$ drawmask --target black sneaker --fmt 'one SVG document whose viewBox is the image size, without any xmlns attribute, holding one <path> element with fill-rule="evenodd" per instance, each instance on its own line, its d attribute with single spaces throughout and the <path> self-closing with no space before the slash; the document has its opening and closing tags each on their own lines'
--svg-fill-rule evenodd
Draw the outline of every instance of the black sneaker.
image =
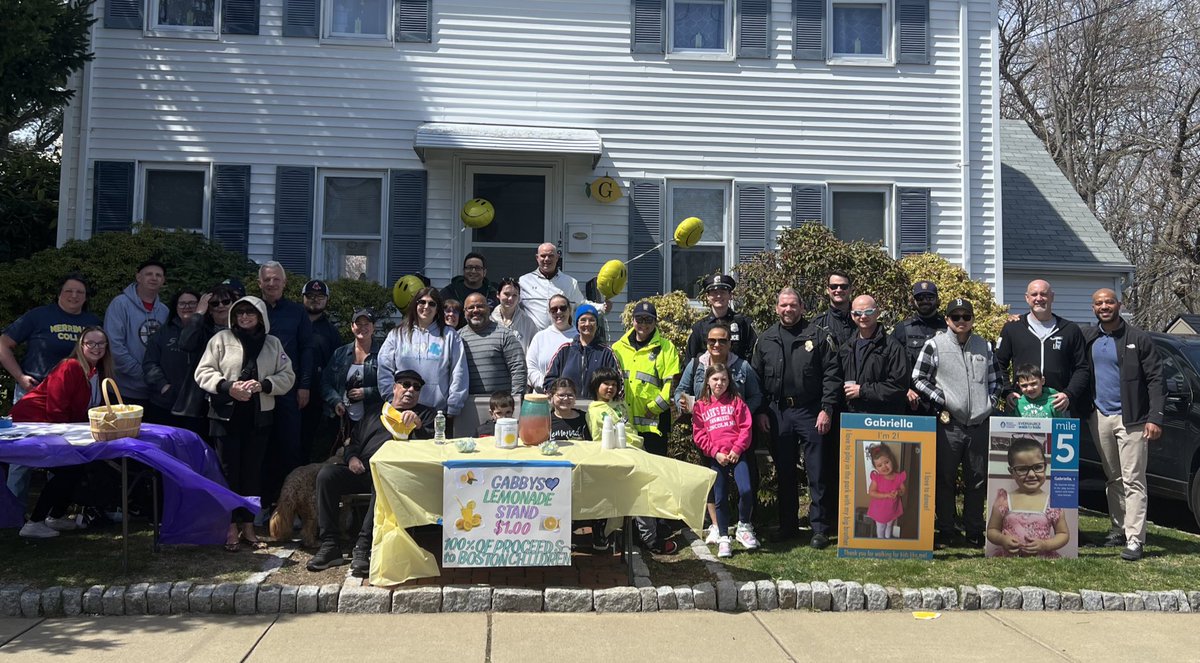
<svg viewBox="0 0 1200 663">
<path fill-rule="evenodd" d="M 343 557 L 336 540 L 323 540 L 316 554 L 310 559 L 306 565 L 307 570 L 311 572 L 322 571 L 329 568 L 346 564 L 347 560 Z"/>
<path fill-rule="evenodd" d="M 1126 561 L 1137 561 L 1143 558 L 1143 548 L 1142 544 L 1135 542 L 1129 542 L 1120 553 L 1121 558 Z"/>
<path fill-rule="evenodd" d="M 656 546 L 651 547 L 651 551 L 655 554 L 660 555 L 672 555 L 678 552 L 680 546 L 674 539 L 667 539 Z"/>
<path fill-rule="evenodd" d="M 985 543 L 985 537 L 981 534 L 969 534 L 965 536 L 965 543 L 967 547 L 979 549 L 984 547 Z"/>
<path fill-rule="evenodd" d="M 366 578 L 369 574 L 371 547 L 371 540 L 360 535 L 356 542 L 351 554 L 351 575 L 360 578 Z"/>
<path fill-rule="evenodd" d="M 810 546 L 814 549 L 821 550 L 827 548 L 831 544 L 829 537 L 822 533 L 815 533 L 810 542 Z"/>
<path fill-rule="evenodd" d="M 1124 533 L 1121 531 L 1110 531 L 1103 543 L 1103 547 L 1113 548 L 1120 547 L 1125 547 L 1127 542 Z"/>
</svg>

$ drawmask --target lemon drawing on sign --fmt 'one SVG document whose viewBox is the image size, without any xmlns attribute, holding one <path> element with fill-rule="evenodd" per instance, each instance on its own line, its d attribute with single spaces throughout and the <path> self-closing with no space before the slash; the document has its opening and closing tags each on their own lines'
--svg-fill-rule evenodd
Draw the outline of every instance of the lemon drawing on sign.
<svg viewBox="0 0 1200 663">
<path fill-rule="evenodd" d="M 559 528 L 559 521 L 558 517 L 548 516 L 543 519 L 541 524 L 544 531 L 557 531 Z"/>
<path fill-rule="evenodd" d="M 628 276 L 626 266 L 619 260 L 613 260 L 606 262 L 598 272 L 596 285 L 601 294 L 606 300 L 614 298 L 624 290 Z"/>
<path fill-rule="evenodd" d="M 425 286 L 420 278 L 415 275 L 410 274 L 402 277 L 395 282 L 392 294 L 394 303 L 401 312 L 405 312 L 411 301 L 417 292 Z"/>
<path fill-rule="evenodd" d="M 461 517 L 455 521 L 456 530 L 469 531 L 481 525 L 482 521 L 481 515 L 474 512 L 476 505 L 476 501 L 472 500 L 467 502 L 465 506 L 460 502 L 460 509 Z"/>
<path fill-rule="evenodd" d="M 460 482 L 470 485 L 474 484 L 477 480 L 473 472 L 474 471 L 468 471 L 459 477 Z"/>
<path fill-rule="evenodd" d="M 689 248 L 696 245 L 701 239 L 704 229 L 703 221 L 697 217 L 688 217 L 681 221 L 676 228 L 673 236 L 677 245 L 684 248 Z"/>
<path fill-rule="evenodd" d="M 460 212 L 460 219 L 465 226 L 474 229 L 482 228 L 488 225 L 493 221 L 495 213 L 494 207 L 490 201 L 482 198 L 473 198 L 465 203 Z"/>
</svg>

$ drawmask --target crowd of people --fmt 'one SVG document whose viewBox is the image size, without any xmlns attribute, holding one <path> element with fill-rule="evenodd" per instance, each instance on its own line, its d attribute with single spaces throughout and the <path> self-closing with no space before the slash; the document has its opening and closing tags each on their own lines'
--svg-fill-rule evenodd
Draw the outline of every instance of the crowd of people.
<svg viewBox="0 0 1200 663">
<path fill-rule="evenodd" d="M 275 501 L 287 472 L 305 463 L 339 455 L 316 478 L 320 547 L 307 567 L 318 570 L 349 562 L 355 575 L 368 573 L 373 518 L 367 514 L 348 560 L 342 555 L 337 509 L 342 494 L 371 491 L 370 457 L 401 428 L 429 438 L 444 417 L 448 435 L 489 435 L 497 419 L 511 415 L 524 394 L 539 392 L 550 397 L 554 440 L 598 439 L 606 417 L 623 419 L 630 446 L 664 456 L 673 419 L 690 420 L 696 447 L 718 476 L 709 501 L 706 540 L 723 557 L 760 546 L 752 521 L 759 479 L 753 448 L 765 445 L 778 470 L 778 540 L 800 537 L 800 460 L 807 480 L 809 546 L 825 549 L 837 534 L 838 414 L 846 412 L 937 416 L 936 545 L 980 545 L 993 534 L 984 521 L 988 420 L 999 403 L 1029 416 L 1073 416 L 1089 422 L 1104 465 L 1112 526 L 1106 545 L 1121 546 L 1124 559 L 1139 560 L 1145 544 L 1146 442 L 1161 435 L 1163 388 L 1156 351 L 1144 333 L 1122 319 L 1116 293 L 1102 288 L 1092 298 L 1098 325 L 1083 328 L 1052 313 L 1053 293 L 1047 281 L 1031 281 L 1025 293 L 1030 312 L 1009 319 L 995 346 L 974 333 L 974 305 L 960 298 L 942 305 L 936 284 L 922 280 L 911 289 L 914 314 L 888 333 L 880 323 L 881 307 L 869 293 L 858 294 L 848 273 L 832 272 L 825 282 L 828 310 L 809 319 L 802 296 L 789 287 L 777 293 L 774 323 L 760 331 L 731 305 L 737 283 L 730 275 L 710 275 L 702 285 L 708 309 L 680 350 L 659 331 L 655 304 L 640 300 L 632 309 L 632 326 L 611 343 L 604 325 L 610 302 L 587 300 L 577 280 L 561 270 L 554 244 L 539 246 L 534 269 L 520 277 L 488 281 L 485 256 L 472 252 L 448 287 L 417 290 L 398 324 L 379 342 L 374 311 L 356 308 L 348 324 L 353 340 L 345 345 L 326 311 L 333 293 L 322 280 L 308 281 L 299 303 L 283 297 L 286 270 L 273 260 L 258 269 L 260 297 L 248 296 L 236 278 L 200 290 L 177 288 L 168 305 L 159 300 L 169 269 L 155 260 L 138 265 L 133 282 L 108 305 L 103 321 L 87 311 L 88 281 L 77 273 L 63 278 L 56 302 L 29 311 L 0 334 L 0 365 L 13 376 L 17 388 L 14 421 L 81 422 L 99 402 L 102 379 L 114 377 L 127 401 L 145 406 L 146 420 L 192 430 L 215 446 L 231 489 L 263 498 L 264 514 L 231 513 L 226 548 L 263 547 L 254 528 Z M 20 535 L 49 538 L 73 526 L 66 515 L 81 468 L 56 468 Z M 650 517 L 635 520 L 639 543 L 659 554 L 677 551 L 673 524 Z M 488 398 L 490 419 L 475 430 L 454 424 L 479 397 Z M 18 497 L 28 499 L 28 470 L 9 466 L 7 484 Z M 897 509 L 881 502 L 874 511 L 886 537 Z M 880 455 L 879 485 L 895 481 L 896 462 Z M 593 524 L 593 545 L 608 546 L 601 522 Z M 896 500 L 898 495 L 872 483 L 872 498 Z M 960 465 L 965 491 L 961 515 L 955 503 Z"/>
</svg>

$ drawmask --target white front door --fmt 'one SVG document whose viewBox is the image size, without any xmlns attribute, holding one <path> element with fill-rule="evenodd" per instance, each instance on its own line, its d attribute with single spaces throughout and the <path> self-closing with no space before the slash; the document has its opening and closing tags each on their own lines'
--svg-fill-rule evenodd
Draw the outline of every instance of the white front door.
<svg viewBox="0 0 1200 663">
<path fill-rule="evenodd" d="M 507 276 L 517 277 L 536 268 L 536 249 L 539 244 L 549 241 L 556 242 L 558 234 L 554 228 L 555 186 L 555 169 L 550 166 L 510 166 L 486 164 L 465 164 L 464 199 L 483 198 L 491 202 L 495 210 L 494 220 L 483 228 L 468 231 L 466 250 L 480 253 L 486 257 L 489 279 L 494 283 Z"/>
</svg>

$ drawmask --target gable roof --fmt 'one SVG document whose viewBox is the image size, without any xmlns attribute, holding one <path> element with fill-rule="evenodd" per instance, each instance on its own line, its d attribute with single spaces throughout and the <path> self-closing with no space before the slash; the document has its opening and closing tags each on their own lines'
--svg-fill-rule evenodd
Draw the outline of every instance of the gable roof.
<svg viewBox="0 0 1200 663">
<path fill-rule="evenodd" d="M 1099 267 L 1123 267 L 1133 270 L 1130 262 L 1080 197 L 1048 153 L 1040 140 L 1023 120 L 1000 120 L 1002 197 L 1003 257 L 1005 262 L 1038 262 L 1067 263 L 1076 268 L 1092 265 Z"/>
</svg>

